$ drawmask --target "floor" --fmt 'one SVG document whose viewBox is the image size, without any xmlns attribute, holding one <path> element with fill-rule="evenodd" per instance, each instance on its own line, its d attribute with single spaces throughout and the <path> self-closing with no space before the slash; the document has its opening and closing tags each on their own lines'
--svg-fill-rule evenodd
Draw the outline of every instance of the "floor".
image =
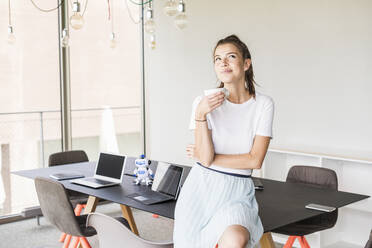
<svg viewBox="0 0 372 248">
<path fill-rule="evenodd" d="M 36 219 L 31 219 L 0 225 L 0 248 L 18 248 L 22 247 L 31 248 L 53 248 L 62 247 L 62 243 L 57 242 L 61 233 L 56 228 L 49 224 L 45 218 L 41 217 L 40 220 L 40 224 L 38 227 Z M 173 227 L 173 220 L 163 217 L 154 218 L 150 213 L 145 212 L 133 209 L 133 214 L 141 237 L 154 241 L 167 241 L 172 239 Z M 97 206 L 96 211 L 105 214 L 115 217 L 116 216 L 121 216 L 121 211 L 118 204 L 106 204 Z M 93 237 L 88 239 L 92 247 L 93 248 L 99 248 L 98 239 Z M 283 246 L 276 243 L 276 248 L 280 248 Z"/>
<path fill-rule="evenodd" d="M 62 247 L 62 243 L 57 242 L 61 233 L 53 226 L 49 224 L 45 218 L 41 217 L 40 220 L 40 224 L 38 227 L 36 219 L 31 219 L 0 225 L 0 248 L 18 248 L 22 247 L 31 248 L 49 248 Z M 166 241 L 172 239 L 173 227 L 173 220 L 164 217 L 154 218 L 152 214 L 134 209 L 133 214 L 141 237 L 149 240 L 158 241 Z M 96 211 L 105 214 L 112 216 L 121 216 L 121 211 L 118 204 L 104 204 L 97 207 Z M 92 248 L 97 248 L 99 247 L 97 238 L 93 237 L 88 239 L 92 246 Z"/>
</svg>

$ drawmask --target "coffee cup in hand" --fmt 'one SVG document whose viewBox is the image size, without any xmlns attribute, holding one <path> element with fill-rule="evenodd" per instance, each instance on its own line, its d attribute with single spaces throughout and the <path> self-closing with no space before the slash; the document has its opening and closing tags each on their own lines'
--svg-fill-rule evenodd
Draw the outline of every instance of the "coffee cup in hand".
<svg viewBox="0 0 372 248">
<path fill-rule="evenodd" d="M 229 95 L 229 91 L 225 88 L 215 88 L 213 89 L 204 90 L 204 95 L 207 96 L 218 92 L 222 92 L 220 91 L 224 92 L 225 96 L 226 99 Z"/>
</svg>

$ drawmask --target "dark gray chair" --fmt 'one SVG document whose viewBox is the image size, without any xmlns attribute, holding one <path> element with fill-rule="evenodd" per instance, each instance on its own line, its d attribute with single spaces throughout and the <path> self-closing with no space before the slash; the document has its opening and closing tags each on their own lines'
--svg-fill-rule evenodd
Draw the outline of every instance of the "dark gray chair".
<svg viewBox="0 0 372 248">
<path fill-rule="evenodd" d="M 71 236 L 67 239 L 65 241 L 64 247 L 69 247 L 70 238 L 74 237 L 72 247 L 75 247 L 80 242 L 83 248 L 91 248 L 88 241 L 85 237 L 96 235 L 96 230 L 92 227 L 86 225 L 88 215 L 84 215 L 76 216 L 70 202 L 68 193 L 65 188 L 60 182 L 47 178 L 37 177 L 35 180 L 35 185 L 37 194 L 43 215 L 48 219 L 51 224 L 55 226 L 61 231 Z M 129 228 L 128 222 L 122 217 L 116 218 L 116 220 L 127 228 Z"/>
<path fill-rule="evenodd" d="M 82 150 L 73 150 L 71 151 L 67 151 L 55 153 L 50 155 L 49 157 L 49 161 L 48 163 L 49 167 L 54 166 L 65 164 L 76 163 L 85 162 L 89 161 L 87 154 Z"/>
<path fill-rule="evenodd" d="M 288 235 L 290 236 L 287 242 L 284 247 L 291 248 L 296 238 L 298 239 L 302 248 L 310 248 L 310 247 L 304 236 L 312 233 L 331 228 L 336 224 L 338 216 L 338 210 L 336 209 L 335 211 L 310 218 L 278 228 L 272 231 L 273 232 Z M 306 184 L 311 186 L 331 189 L 338 190 L 338 182 L 336 173 L 333 170 L 325 168 L 309 166 L 293 166 L 289 171 L 287 177 L 286 182 Z"/>
<path fill-rule="evenodd" d="M 75 214 L 67 192 L 63 185 L 57 181 L 45 178 L 37 177 L 35 180 L 35 185 L 37 194 L 43 215 L 48 219 L 51 224 L 55 226 L 61 231 L 71 236 L 70 237 L 65 239 L 65 243 L 69 244 L 72 235 L 74 237 L 73 248 L 80 241 L 84 248 L 91 248 L 85 237 L 88 237 L 96 234 L 95 228 L 90 227 L 86 227 L 86 223 L 87 215 L 76 216 Z"/>
<path fill-rule="evenodd" d="M 61 165 L 66 164 L 78 163 L 83 162 L 88 162 L 89 160 L 87 154 L 82 150 L 70 150 L 72 151 L 67 151 L 55 153 L 50 155 L 49 158 L 48 165 L 49 167 Z M 79 204 L 83 204 L 87 202 L 88 196 L 88 195 L 74 191 L 70 190 L 68 190 L 68 192 L 70 196 L 70 200 L 75 207 Z M 80 210 L 78 214 L 80 214 L 81 209 L 81 206 L 78 206 Z"/>
<path fill-rule="evenodd" d="M 48 167 L 63 165 L 64 164 L 69 164 L 85 162 L 89 161 L 87 154 L 82 150 L 72 150 L 70 151 L 59 152 L 49 155 Z M 69 196 L 69 200 L 70 200 L 75 210 L 74 211 L 77 216 L 79 216 L 84 208 L 89 196 L 85 194 L 71 190 L 67 190 Z M 62 233 L 59 241 L 62 242 L 69 243 L 70 236 L 66 235 L 66 233 Z"/>
<path fill-rule="evenodd" d="M 366 244 L 364 248 L 372 248 L 372 229 L 370 235 L 369 239 Z"/>
</svg>

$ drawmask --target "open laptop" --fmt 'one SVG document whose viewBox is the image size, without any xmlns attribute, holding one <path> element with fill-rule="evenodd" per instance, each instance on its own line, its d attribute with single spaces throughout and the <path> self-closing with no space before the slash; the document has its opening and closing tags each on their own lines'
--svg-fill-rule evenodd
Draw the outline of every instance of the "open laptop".
<svg viewBox="0 0 372 248">
<path fill-rule="evenodd" d="M 155 175 L 151 190 L 146 191 L 138 193 L 131 194 L 127 196 L 135 200 L 147 205 L 164 202 L 170 200 L 176 200 L 180 189 L 181 180 L 183 172 L 183 167 L 175 165 L 162 162 L 158 162 L 158 164 Z M 142 185 L 138 187 L 143 187 Z"/>
<path fill-rule="evenodd" d="M 98 161 L 96 166 L 95 173 L 93 177 L 89 177 L 70 180 L 71 183 L 77 184 L 94 188 L 99 188 L 111 186 L 121 184 L 126 161 L 126 156 L 106 153 L 100 153 Z"/>
</svg>

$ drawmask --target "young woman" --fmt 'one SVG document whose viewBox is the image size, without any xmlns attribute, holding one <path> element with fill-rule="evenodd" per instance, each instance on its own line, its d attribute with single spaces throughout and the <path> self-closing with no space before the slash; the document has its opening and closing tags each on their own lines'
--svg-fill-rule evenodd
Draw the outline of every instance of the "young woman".
<svg viewBox="0 0 372 248">
<path fill-rule="evenodd" d="M 218 248 L 237 247 L 253 247 L 259 240 L 263 232 L 263 228 L 259 217 L 253 182 L 250 177 L 253 169 L 260 169 L 268 148 L 272 132 L 274 105 L 271 98 L 255 91 L 253 71 L 250 52 L 245 44 L 234 34 L 218 41 L 214 51 L 214 66 L 216 74 L 221 83 L 219 87 L 227 89 L 230 95 L 226 98 L 223 92 L 196 98 L 193 105 L 190 128 L 195 130 L 195 145 L 187 146 L 187 153 L 198 161 L 193 167 L 184 184 L 177 202 L 175 213 L 174 240 L 175 248 L 214 248 L 218 244 Z"/>
</svg>

